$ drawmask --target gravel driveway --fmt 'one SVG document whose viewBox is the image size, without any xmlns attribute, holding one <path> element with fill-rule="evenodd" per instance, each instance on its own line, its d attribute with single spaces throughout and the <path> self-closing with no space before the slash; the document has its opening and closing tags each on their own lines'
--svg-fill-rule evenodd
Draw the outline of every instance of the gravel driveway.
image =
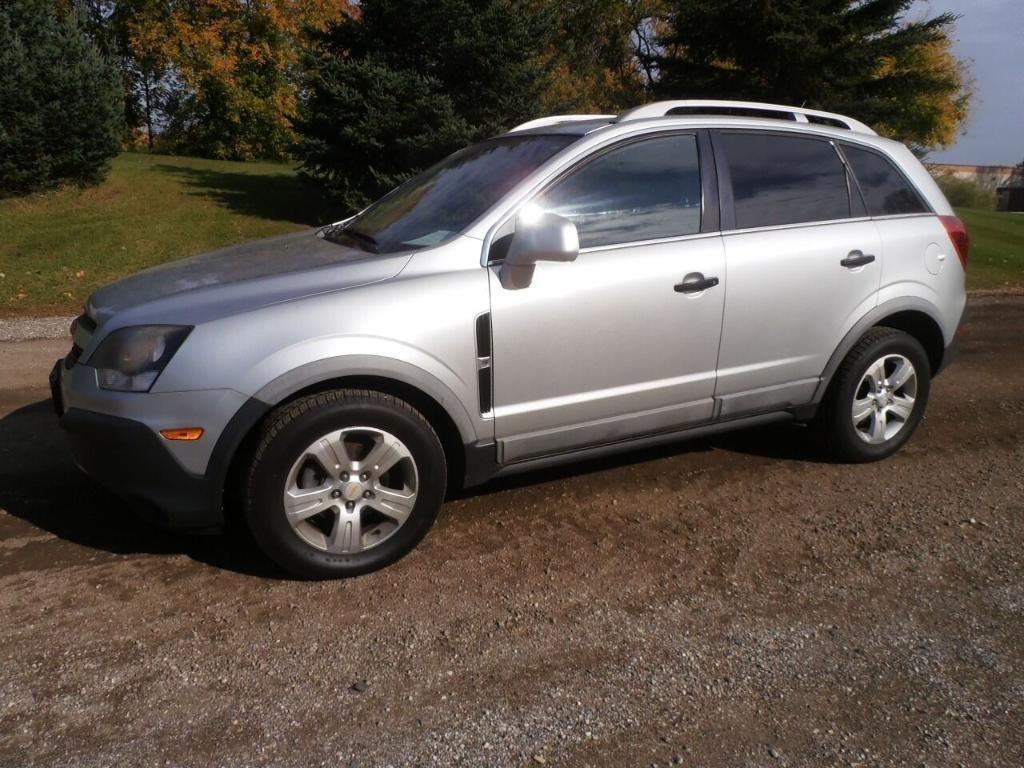
<svg viewBox="0 0 1024 768">
<path fill-rule="evenodd" d="M 0 345 L 0 765 L 7 766 L 523 766 L 1021 766 L 1024 756 L 1024 299 L 986 299 L 973 302 L 960 362 L 936 381 L 927 417 L 907 449 L 884 463 L 856 466 L 824 464 L 802 428 L 775 427 L 519 477 L 448 503 L 435 529 L 413 554 L 386 571 L 346 582 L 304 583 L 282 579 L 244 543 L 228 538 L 178 538 L 147 527 L 77 473 L 69 459 L 42 386 L 50 363 L 67 343 L 41 340 Z"/>
</svg>

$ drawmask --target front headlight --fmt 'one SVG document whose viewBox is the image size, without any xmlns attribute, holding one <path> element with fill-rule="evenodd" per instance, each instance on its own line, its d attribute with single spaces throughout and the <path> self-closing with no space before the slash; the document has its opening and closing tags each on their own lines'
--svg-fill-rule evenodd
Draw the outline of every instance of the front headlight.
<svg viewBox="0 0 1024 768">
<path fill-rule="evenodd" d="M 87 364 L 97 369 L 97 378 L 101 389 L 130 392 L 145 392 L 149 390 L 163 369 L 183 342 L 192 329 L 188 326 L 153 325 L 149 326 L 132 326 L 119 329 L 108 335 L 90 357 Z"/>
</svg>

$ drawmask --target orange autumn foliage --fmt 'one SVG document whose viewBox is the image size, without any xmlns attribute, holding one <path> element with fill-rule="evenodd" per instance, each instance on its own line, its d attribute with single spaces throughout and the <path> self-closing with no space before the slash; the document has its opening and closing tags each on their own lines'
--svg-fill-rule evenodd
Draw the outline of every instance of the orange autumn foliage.
<svg viewBox="0 0 1024 768">
<path fill-rule="evenodd" d="M 291 121 L 295 114 L 297 95 L 297 66 L 306 29 L 323 30 L 329 22 L 353 11 L 347 0 L 138 0 L 126 24 L 129 46 L 137 54 L 159 62 L 173 84 L 169 122 L 165 127 L 164 140 L 180 149 L 214 157 L 236 159 L 285 157 L 294 139 Z"/>
</svg>

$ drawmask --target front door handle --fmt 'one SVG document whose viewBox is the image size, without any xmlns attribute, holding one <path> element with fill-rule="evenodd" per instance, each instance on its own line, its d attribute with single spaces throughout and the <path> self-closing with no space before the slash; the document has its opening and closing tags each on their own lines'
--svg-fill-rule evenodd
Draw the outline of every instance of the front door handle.
<svg viewBox="0 0 1024 768">
<path fill-rule="evenodd" d="M 875 261 L 875 255 L 865 254 L 858 250 L 853 250 L 845 258 L 840 261 L 841 266 L 852 269 L 866 265 Z"/>
<path fill-rule="evenodd" d="M 686 275 L 681 283 L 674 285 L 674 291 L 681 293 L 698 293 L 715 286 L 719 285 L 719 277 L 704 277 L 703 273 L 695 272 Z"/>
</svg>

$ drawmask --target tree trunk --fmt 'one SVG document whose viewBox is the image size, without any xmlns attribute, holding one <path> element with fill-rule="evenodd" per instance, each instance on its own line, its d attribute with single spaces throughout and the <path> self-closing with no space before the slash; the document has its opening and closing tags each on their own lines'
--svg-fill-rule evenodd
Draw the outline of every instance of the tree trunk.
<svg viewBox="0 0 1024 768">
<path fill-rule="evenodd" d="M 151 95 L 150 78 L 148 74 L 143 74 L 143 83 L 145 107 L 145 113 L 147 132 L 147 143 L 149 151 L 153 152 L 153 135 L 152 112 Z"/>
</svg>

